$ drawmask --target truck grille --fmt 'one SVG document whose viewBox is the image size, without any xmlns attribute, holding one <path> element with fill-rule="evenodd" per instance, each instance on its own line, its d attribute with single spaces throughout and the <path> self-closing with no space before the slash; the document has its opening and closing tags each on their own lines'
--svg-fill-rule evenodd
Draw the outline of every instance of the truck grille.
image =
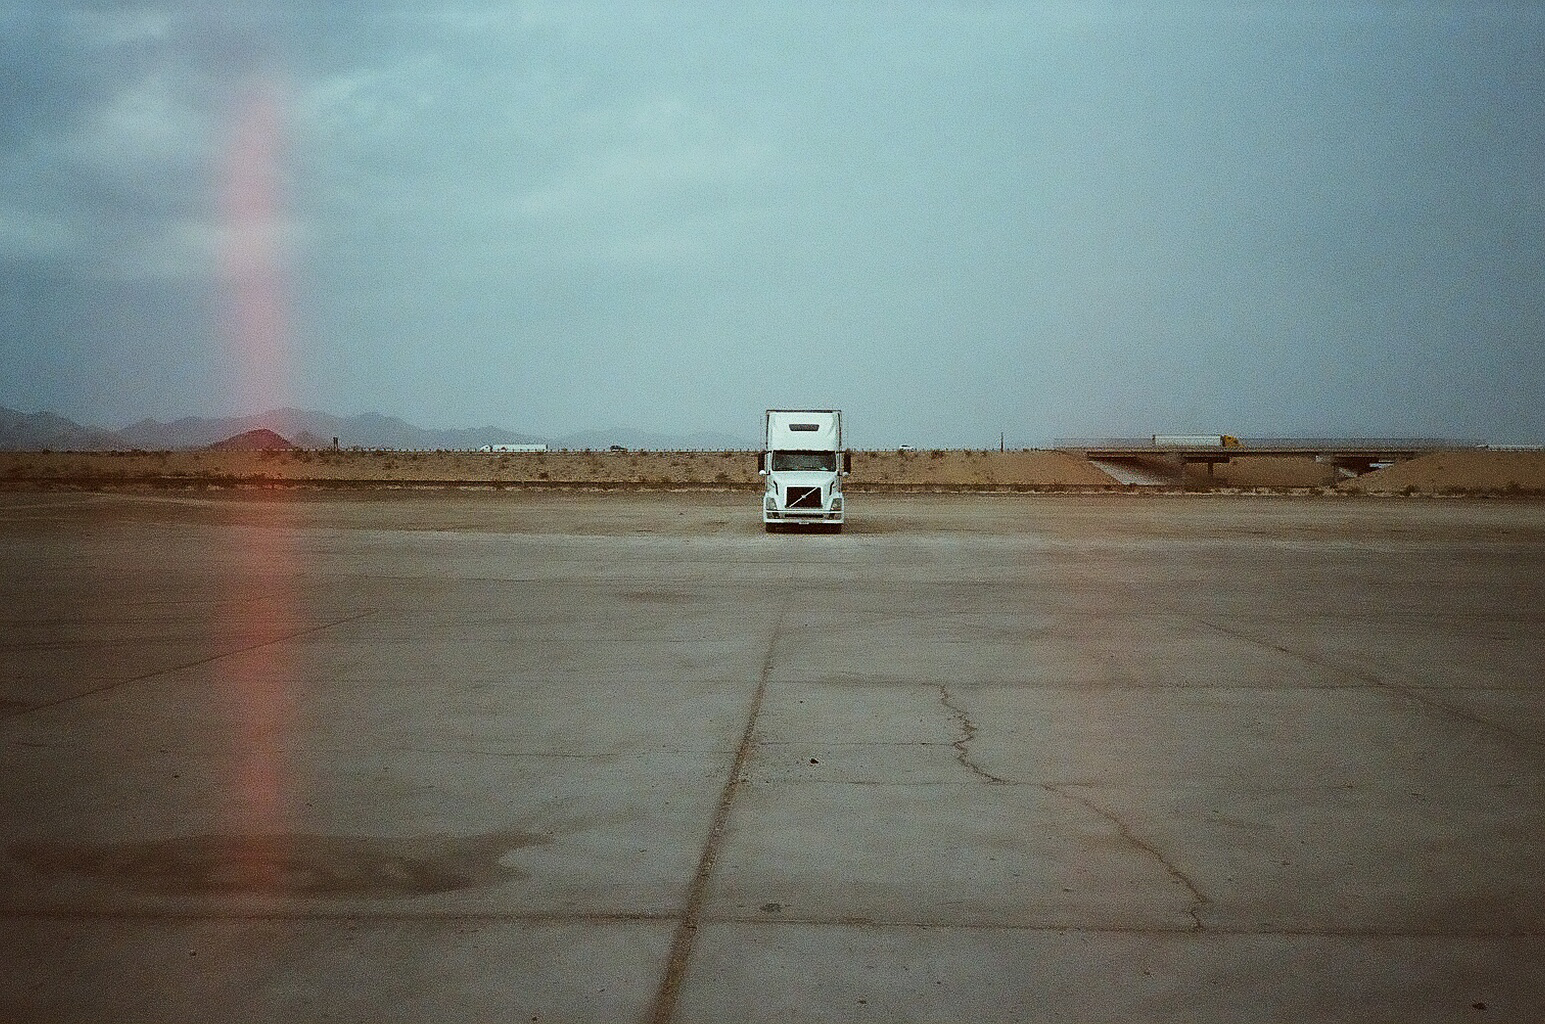
<svg viewBox="0 0 1545 1024">
<path fill-rule="evenodd" d="M 818 510 L 822 508 L 821 487 L 789 487 L 787 491 L 787 499 L 786 504 L 787 508 L 814 509 Z"/>
</svg>

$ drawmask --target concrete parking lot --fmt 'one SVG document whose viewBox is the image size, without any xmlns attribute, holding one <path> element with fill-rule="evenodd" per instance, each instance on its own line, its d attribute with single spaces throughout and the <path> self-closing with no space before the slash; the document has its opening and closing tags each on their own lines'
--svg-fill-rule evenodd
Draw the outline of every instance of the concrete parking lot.
<svg viewBox="0 0 1545 1024">
<path fill-rule="evenodd" d="M 354 493 L 0 493 L 0 1020 L 876 1020 L 1529 1021 L 1545 1012 L 1545 502 L 1218 496 L 855 495 L 845 534 L 764 535 L 753 493 L 368 492 Z"/>
</svg>

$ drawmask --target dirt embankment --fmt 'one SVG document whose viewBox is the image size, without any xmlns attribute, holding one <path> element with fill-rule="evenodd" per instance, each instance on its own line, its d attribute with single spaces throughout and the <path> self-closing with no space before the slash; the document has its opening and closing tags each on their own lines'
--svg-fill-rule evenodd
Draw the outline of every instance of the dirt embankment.
<svg viewBox="0 0 1545 1024">
<path fill-rule="evenodd" d="M 1349 494 L 1502 495 L 1545 495 L 1545 451 L 1452 450 L 1420 456 L 1348 480 L 1331 462 L 1318 462 L 1311 456 L 1239 456 L 1210 468 L 1199 463 L 1186 467 L 1182 478 L 1186 489 L 1242 489 L 1330 491 Z"/>
<path fill-rule="evenodd" d="M 1341 483 L 1338 489 L 1350 493 L 1383 494 L 1409 493 L 1414 494 L 1512 494 L 1545 496 L 1545 451 L 1487 451 L 1440 452 L 1404 461 Z"/>
<path fill-rule="evenodd" d="M 155 452 L 0 452 L 0 486 L 35 488 L 270 486 L 345 487 L 427 487 L 700 488 L 748 490 L 760 487 L 755 452 L 579 452 L 509 453 L 291 450 Z M 1427 455 L 1337 485 L 1331 468 L 1307 458 L 1241 458 L 1216 466 L 1212 475 L 1194 466 L 1170 489 L 1296 489 L 1378 494 L 1545 494 L 1545 452 L 1466 451 Z M 929 490 L 1116 490 L 1127 489 L 1084 459 L 1056 451 L 920 451 L 916 452 L 855 452 L 848 487 L 857 492 Z"/>
<path fill-rule="evenodd" d="M 752 454 L 716 452 L 589 453 L 585 452 L 509 453 L 302 450 L 204 451 L 182 452 L 80 453 L 0 453 L 0 481 L 47 483 L 182 485 L 253 483 L 285 483 L 322 485 L 437 485 L 696 486 L 750 486 L 757 480 Z"/>
<path fill-rule="evenodd" d="M 502 453 L 275 450 L 257 451 L 201 451 L 187 452 L 75 453 L 0 453 L 0 483 L 37 486 L 197 486 L 271 483 L 324 486 L 377 485 L 455 485 L 585 487 L 691 487 L 754 489 L 760 486 L 756 452 L 584 452 Z M 855 452 L 849 485 L 853 490 L 1113 488 L 1116 482 L 1082 460 L 1057 452 L 928 451 L 924 452 Z"/>
<path fill-rule="evenodd" d="M 1118 483 L 1085 460 L 1056 451 L 927 451 L 899 452 L 855 452 L 853 458 L 853 473 L 848 486 L 855 489 L 896 490 L 936 488 L 1050 489 L 1114 488 Z"/>
</svg>

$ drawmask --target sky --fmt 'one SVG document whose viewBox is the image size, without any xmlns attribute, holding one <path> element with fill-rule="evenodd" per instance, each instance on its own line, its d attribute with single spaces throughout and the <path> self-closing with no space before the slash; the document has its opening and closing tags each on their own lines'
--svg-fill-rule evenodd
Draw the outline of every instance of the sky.
<svg viewBox="0 0 1545 1024">
<path fill-rule="evenodd" d="M 1062 438 L 1170 433 L 1471 438 L 1496 443 L 1545 442 L 1545 2 L 981 0 L 661 3 L 297 0 L 0 1 L 0 405 L 102 426 L 291 406 L 351 415 L 372 410 L 434 428 L 491 424 L 540 435 L 612 428 L 757 437 L 766 407 L 842 408 L 856 447 L 1043 445 Z"/>
</svg>

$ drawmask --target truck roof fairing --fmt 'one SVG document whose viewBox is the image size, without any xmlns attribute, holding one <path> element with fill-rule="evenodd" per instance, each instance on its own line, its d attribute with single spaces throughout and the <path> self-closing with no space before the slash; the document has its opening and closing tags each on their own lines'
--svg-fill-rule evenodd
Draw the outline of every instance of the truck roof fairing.
<svg viewBox="0 0 1545 1024">
<path fill-rule="evenodd" d="M 836 451 L 841 449 L 840 410 L 775 410 L 771 409 L 767 411 L 765 443 L 768 450 L 803 450 Z"/>
</svg>

